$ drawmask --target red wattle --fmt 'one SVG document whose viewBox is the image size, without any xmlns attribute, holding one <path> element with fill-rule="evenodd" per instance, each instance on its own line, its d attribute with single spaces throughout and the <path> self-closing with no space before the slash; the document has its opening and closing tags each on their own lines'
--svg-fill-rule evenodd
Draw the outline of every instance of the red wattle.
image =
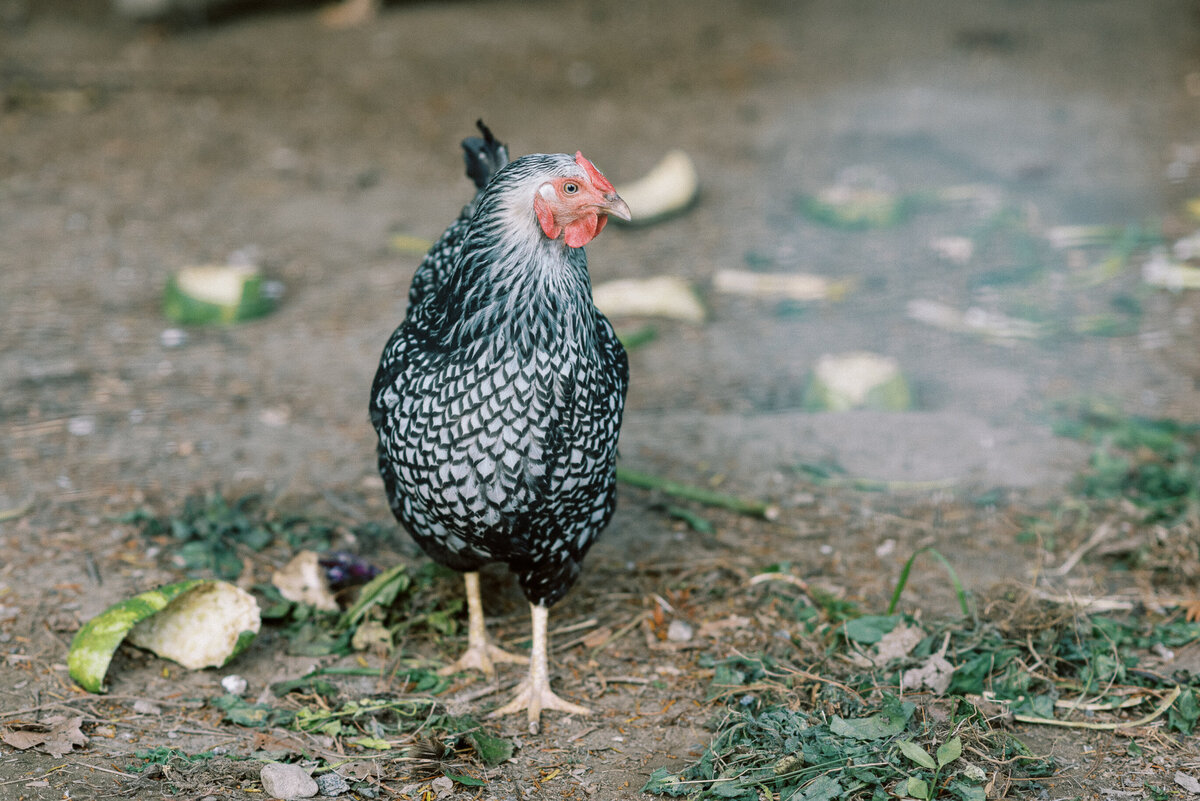
<svg viewBox="0 0 1200 801">
<path fill-rule="evenodd" d="M 577 248 L 585 245 L 589 242 L 600 232 L 607 218 L 594 214 L 588 214 L 565 226 L 565 241 L 568 246 Z"/>
</svg>

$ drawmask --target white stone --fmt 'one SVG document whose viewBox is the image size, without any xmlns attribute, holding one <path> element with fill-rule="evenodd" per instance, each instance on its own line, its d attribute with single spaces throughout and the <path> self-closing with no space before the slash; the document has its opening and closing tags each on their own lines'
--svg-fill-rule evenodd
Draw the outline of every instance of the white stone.
<svg viewBox="0 0 1200 801">
<path fill-rule="evenodd" d="M 260 773 L 260 778 L 264 791 L 269 797 L 285 800 L 314 797 L 317 793 L 319 788 L 308 772 L 298 765 L 278 763 L 270 763 L 263 766 Z"/>
</svg>

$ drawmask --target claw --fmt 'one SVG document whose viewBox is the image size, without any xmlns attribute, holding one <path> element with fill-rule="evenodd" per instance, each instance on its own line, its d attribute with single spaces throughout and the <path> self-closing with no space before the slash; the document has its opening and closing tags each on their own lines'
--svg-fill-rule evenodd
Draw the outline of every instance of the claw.
<svg viewBox="0 0 1200 801">
<path fill-rule="evenodd" d="M 577 715 L 585 716 L 593 714 L 589 708 L 566 701 L 556 694 L 546 684 L 537 690 L 531 688 L 529 679 L 525 679 L 518 687 L 516 696 L 506 704 L 490 713 L 488 717 L 493 718 L 515 713 L 526 709 L 530 734 L 537 734 L 540 729 L 540 714 L 542 710 L 552 710 Z"/>
<path fill-rule="evenodd" d="M 548 675 L 547 640 L 547 625 L 548 611 L 544 606 L 531 605 L 532 627 L 532 644 L 529 675 L 518 687 L 515 697 L 508 703 L 490 713 L 492 718 L 527 710 L 529 734 L 537 734 L 540 729 L 540 715 L 543 709 L 579 715 L 592 715 L 591 709 L 564 700 L 550 689 Z"/>
<path fill-rule="evenodd" d="M 482 642 L 473 642 L 455 662 L 439 670 L 437 674 L 445 676 L 470 670 L 477 670 L 481 672 L 489 679 L 495 678 L 496 672 L 495 663 L 509 663 L 528 664 L 529 658 L 523 655 L 510 653 L 486 640 Z"/>
</svg>

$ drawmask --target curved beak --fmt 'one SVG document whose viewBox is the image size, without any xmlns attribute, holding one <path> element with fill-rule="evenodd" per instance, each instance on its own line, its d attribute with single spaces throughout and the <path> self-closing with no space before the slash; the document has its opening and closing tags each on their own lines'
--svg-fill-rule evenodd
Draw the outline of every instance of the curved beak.
<svg viewBox="0 0 1200 801">
<path fill-rule="evenodd" d="M 599 212 L 614 216 L 627 222 L 631 220 L 632 216 L 629 208 L 626 202 L 615 192 L 604 193 L 604 203 L 599 206 Z"/>
</svg>

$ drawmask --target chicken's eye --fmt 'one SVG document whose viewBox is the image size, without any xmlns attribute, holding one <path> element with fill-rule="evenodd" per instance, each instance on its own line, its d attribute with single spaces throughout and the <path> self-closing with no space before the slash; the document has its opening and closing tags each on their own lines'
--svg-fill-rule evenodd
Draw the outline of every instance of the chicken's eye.
<svg viewBox="0 0 1200 801">
<path fill-rule="evenodd" d="M 576 193 L 580 189 L 577 183 L 572 182 L 568 182 L 563 185 L 563 190 L 565 194 L 571 195 Z"/>
</svg>

